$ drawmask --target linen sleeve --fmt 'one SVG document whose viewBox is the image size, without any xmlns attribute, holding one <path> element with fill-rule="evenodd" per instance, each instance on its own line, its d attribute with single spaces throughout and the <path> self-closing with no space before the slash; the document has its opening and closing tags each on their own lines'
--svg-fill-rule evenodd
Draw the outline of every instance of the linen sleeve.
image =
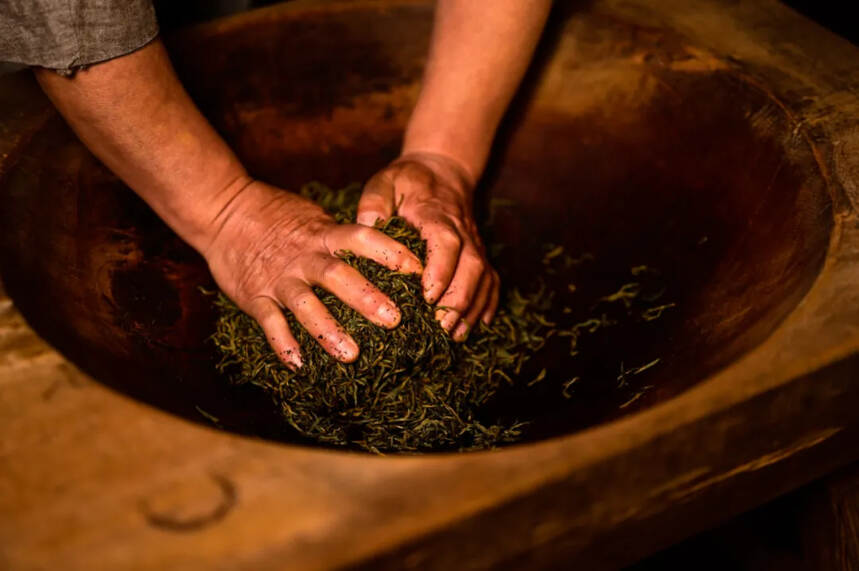
<svg viewBox="0 0 859 571">
<path fill-rule="evenodd" d="M 131 53 L 150 42 L 158 33 L 158 26 L 152 0 L 1 0 L 0 5 L 0 61 L 50 68 L 64 74 L 72 74 L 76 69 Z"/>
</svg>

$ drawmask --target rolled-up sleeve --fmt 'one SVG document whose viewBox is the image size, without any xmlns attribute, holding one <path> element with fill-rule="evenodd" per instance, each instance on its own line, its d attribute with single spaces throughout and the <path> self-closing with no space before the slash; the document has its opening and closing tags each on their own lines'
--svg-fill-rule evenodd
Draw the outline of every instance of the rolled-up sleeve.
<svg viewBox="0 0 859 571">
<path fill-rule="evenodd" d="M 0 0 L 0 61 L 11 62 L 54 69 L 62 73 L 73 73 L 76 69 L 131 53 L 149 42 L 158 35 L 158 26 L 152 0 Z"/>
</svg>

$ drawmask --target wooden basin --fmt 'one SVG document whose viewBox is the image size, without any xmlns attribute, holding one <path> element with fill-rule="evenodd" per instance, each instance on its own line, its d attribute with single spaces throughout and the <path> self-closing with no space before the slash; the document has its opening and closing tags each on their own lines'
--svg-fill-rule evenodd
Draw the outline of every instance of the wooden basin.
<svg viewBox="0 0 859 571">
<path fill-rule="evenodd" d="M 637 0 L 559 3 L 526 83 L 506 120 L 480 194 L 484 208 L 495 198 L 513 199 L 517 207 L 496 212 L 496 233 L 509 245 L 501 270 L 507 284 L 523 284 L 538 270 L 541 244 L 560 243 L 573 252 L 592 252 L 598 261 L 587 279 L 596 284 L 613 280 L 612 267 L 644 263 L 661 267 L 677 307 L 656 332 L 626 338 L 592 358 L 598 363 L 612 351 L 657 352 L 664 364 L 647 379 L 653 388 L 626 407 L 623 392 L 593 389 L 567 402 L 548 392 L 502 397 L 536 417 L 529 442 L 496 452 L 384 458 L 308 447 L 284 431 L 259 394 L 231 389 L 213 373 L 210 350 L 211 315 L 197 286 L 210 283 L 204 264 L 78 142 L 26 74 L 0 81 L 0 244 L 0 409 L 0 562 L 9 567 L 232 567 L 457 567 L 472 565 L 622 565 L 859 458 L 859 229 L 856 218 L 859 173 L 859 51 L 774 2 L 662 2 L 658 8 Z M 365 179 L 394 156 L 418 86 L 432 18 L 428 1 L 364 1 L 285 4 L 193 28 L 168 41 L 175 66 L 197 102 L 257 176 L 290 189 L 315 178 L 334 185 Z M 556 380 L 568 376 L 572 362 L 551 353 L 534 362 Z M 212 427 L 200 411 L 218 417 L 222 431 Z"/>
</svg>

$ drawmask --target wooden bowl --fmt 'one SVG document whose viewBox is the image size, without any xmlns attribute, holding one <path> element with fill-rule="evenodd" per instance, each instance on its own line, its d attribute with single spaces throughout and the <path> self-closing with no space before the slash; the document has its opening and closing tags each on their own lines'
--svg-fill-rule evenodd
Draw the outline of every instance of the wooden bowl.
<svg viewBox="0 0 859 571">
<path fill-rule="evenodd" d="M 597 365 L 616 355 L 658 355 L 664 365 L 646 378 L 652 388 L 631 402 L 625 392 L 595 384 L 567 402 L 551 390 L 501 395 L 501 409 L 525 411 L 535 418 L 528 443 L 495 452 L 387 458 L 308 447 L 284 431 L 264 395 L 230 388 L 214 374 L 207 338 L 213 318 L 199 286 L 211 283 L 204 263 L 80 144 L 25 74 L 0 81 L 0 273 L 9 299 L 0 319 L 0 465 L 0 547 L 0 560 L 15 568 L 62 562 L 64 566 L 239 567 L 424 566 L 585 564 L 619 566 L 858 458 L 859 232 L 856 222 L 859 174 L 859 51 L 774 2 L 632 2 L 559 3 L 528 77 L 502 128 L 478 201 L 485 212 L 497 197 L 516 206 L 495 211 L 495 232 L 508 246 L 500 268 L 507 284 L 527 286 L 540 268 L 540 246 L 550 242 L 597 258 L 583 285 L 596 287 L 616 279 L 616 268 L 639 264 L 659 266 L 676 307 L 657 328 L 626 337 L 591 358 Z M 428 1 L 296 2 L 190 28 L 168 41 L 174 65 L 196 101 L 257 177 L 293 189 L 312 179 L 336 185 L 365 179 L 395 156 L 418 87 L 433 14 Z M 532 365 L 547 368 L 547 388 L 569 376 L 574 365 L 568 356 L 548 353 Z M 223 431 L 212 428 L 202 412 L 217 417 Z"/>
</svg>

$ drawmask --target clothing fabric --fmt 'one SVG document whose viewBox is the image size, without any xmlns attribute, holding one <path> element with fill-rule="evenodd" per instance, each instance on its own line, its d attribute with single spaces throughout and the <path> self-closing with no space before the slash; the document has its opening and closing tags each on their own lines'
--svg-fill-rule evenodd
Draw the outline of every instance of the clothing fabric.
<svg viewBox="0 0 859 571">
<path fill-rule="evenodd" d="M 72 74 L 77 69 L 128 54 L 144 46 L 157 36 L 159 29 L 152 0 L 0 0 L 0 61 L 50 68 L 64 74 Z"/>
</svg>

